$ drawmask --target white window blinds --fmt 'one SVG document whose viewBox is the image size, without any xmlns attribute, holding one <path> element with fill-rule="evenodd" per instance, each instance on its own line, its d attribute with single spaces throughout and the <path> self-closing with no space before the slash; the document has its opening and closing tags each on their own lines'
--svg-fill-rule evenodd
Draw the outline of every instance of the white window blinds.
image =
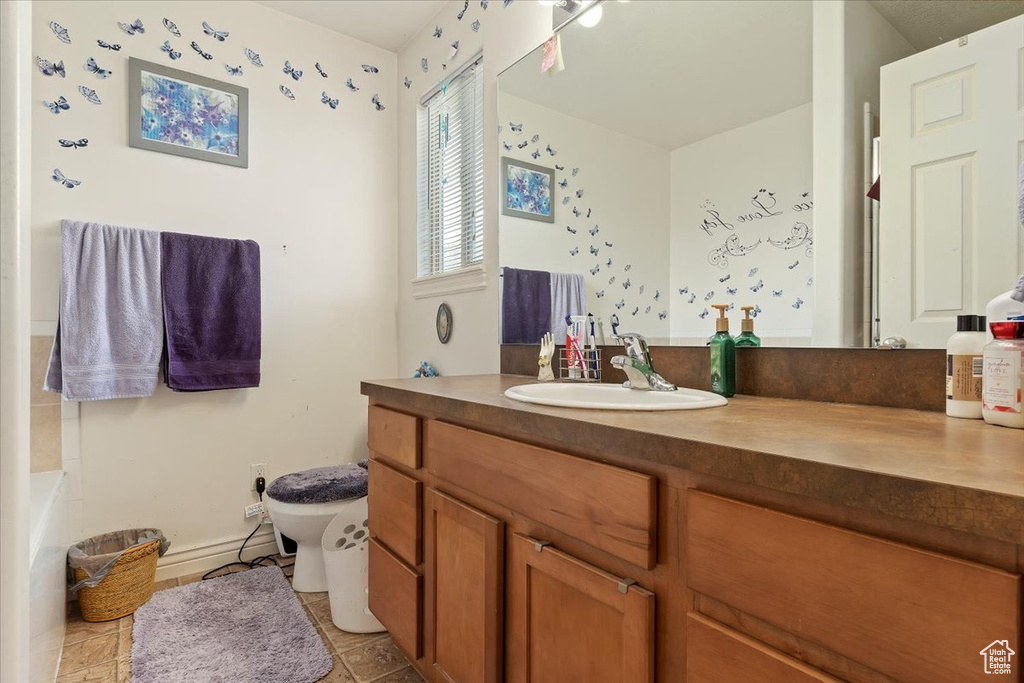
<svg viewBox="0 0 1024 683">
<path fill-rule="evenodd" d="M 482 58 L 477 58 L 448 82 L 447 86 L 424 99 L 418 114 L 418 277 L 425 277 L 452 272 L 482 263 L 483 257 L 483 103 Z"/>
</svg>

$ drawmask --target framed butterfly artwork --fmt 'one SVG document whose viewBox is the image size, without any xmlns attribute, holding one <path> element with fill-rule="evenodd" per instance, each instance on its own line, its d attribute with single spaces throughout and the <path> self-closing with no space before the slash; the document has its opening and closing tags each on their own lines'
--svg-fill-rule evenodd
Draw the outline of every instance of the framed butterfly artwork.
<svg viewBox="0 0 1024 683">
<path fill-rule="evenodd" d="M 553 203 L 555 170 L 508 157 L 501 157 L 501 186 L 502 190 L 501 205 L 501 214 L 549 223 L 554 223 Z"/>
<path fill-rule="evenodd" d="M 183 157 L 248 168 L 248 89 L 235 84 L 216 80 L 136 58 L 129 58 L 129 101 L 128 134 L 129 146 Z"/>
</svg>

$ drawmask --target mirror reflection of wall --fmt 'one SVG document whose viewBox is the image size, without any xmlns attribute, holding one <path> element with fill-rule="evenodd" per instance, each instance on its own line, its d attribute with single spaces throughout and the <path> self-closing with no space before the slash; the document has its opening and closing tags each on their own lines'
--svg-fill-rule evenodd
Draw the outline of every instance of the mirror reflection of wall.
<svg viewBox="0 0 1024 683">
<path fill-rule="evenodd" d="M 988 3 L 917 3 L 917 12 L 891 0 L 822 3 L 799 0 L 723 0 L 678 2 L 651 0 L 643 2 L 604 2 L 598 24 L 571 23 L 558 32 L 564 71 L 542 73 L 543 47 L 539 47 L 499 76 L 500 157 L 538 165 L 553 177 L 550 223 L 508 214 L 499 217 L 499 258 L 502 266 L 582 275 L 588 310 L 606 322 L 617 315 L 623 330 L 637 331 L 660 343 L 702 344 L 713 331 L 713 303 L 732 304 L 733 332 L 739 332 L 739 306 L 754 305 L 756 330 L 766 345 L 870 344 L 871 297 L 871 203 L 864 200 L 873 162 L 869 153 L 878 125 L 880 67 L 1024 11 L 1022 2 Z"/>
</svg>

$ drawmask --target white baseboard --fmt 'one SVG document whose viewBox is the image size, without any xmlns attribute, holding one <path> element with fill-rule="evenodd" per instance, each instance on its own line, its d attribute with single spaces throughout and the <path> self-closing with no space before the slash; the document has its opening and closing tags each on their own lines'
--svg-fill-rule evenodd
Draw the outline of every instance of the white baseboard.
<svg viewBox="0 0 1024 683">
<path fill-rule="evenodd" d="M 237 561 L 238 550 L 246 536 L 235 537 L 179 548 L 172 547 L 159 561 L 156 576 L 157 581 L 208 571 L 230 562 Z M 243 554 L 243 559 L 250 560 L 259 556 L 276 554 L 278 550 L 272 526 L 268 525 L 266 530 L 262 530 L 250 539 Z"/>
</svg>

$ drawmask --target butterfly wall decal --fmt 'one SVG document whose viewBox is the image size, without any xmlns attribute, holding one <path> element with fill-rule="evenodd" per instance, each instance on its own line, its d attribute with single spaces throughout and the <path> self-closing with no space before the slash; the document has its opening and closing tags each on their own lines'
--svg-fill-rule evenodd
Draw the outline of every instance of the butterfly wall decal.
<svg viewBox="0 0 1024 683">
<path fill-rule="evenodd" d="M 101 39 L 97 39 L 97 43 L 99 47 L 107 49 L 113 51 L 120 51 L 122 45 L 108 43 Z"/>
<path fill-rule="evenodd" d="M 57 182 L 67 189 L 73 189 L 81 184 L 81 181 L 68 178 L 63 174 L 59 168 L 55 168 L 52 177 L 55 182 Z"/>
<path fill-rule="evenodd" d="M 603 298 L 605 293 L 605 290 L 601 289 L 603 290 L 598 290 L 595 294 L 597 298 Z"/>
<path fill-rule="evenodd" d="M 579 252 L 579 248 L 577 247 L 572 248 L 569 252 L 570 256 L 576 256 Z"/>
<path fill-rule="evenodd" d="M 118 22 L 118 26 L 128 35 L 145 34 L 145 29 L 141 20 L 137 19 L 131 23 Z"/>
<path fill-rule="evenodd" d="M 177 26 L 174 22 L 166 17 L 162 19 L 163 26 L 173 35 L 177 37 L 181 37 L 181 33 Z"/>
<path fill-rule="evenodd" d="M 102 104 L 102 102 L 95 90 L 79 84 L 78 88 L 79 92 L 86 98 L 86 100 L 93 104 L 98 105 Z"/>
<path fill-rule="evenodd" d="M 516 133 L 521 133 L 523 128 L 523 124 L 522 123 L 518 124 L 515 124 L 510 122 L 509 126 L 512 131 Z"/>
<path fill-rule="evenodd" d="M 279 87 L 280 92 L 286 97 L 291 100 L 295 100 L 296 98 L 293 92 L 287 87 L 281 84 Z"/>
<path fill-rule="evenodd" d="M 591 255 L 597 256 L 599 253 L 599 248 L 594 246 L 595 245 L 591 245 L 589 248 Z"/>
<path fill-rule="evenodd" d="M 321 102 L 328 105 L 332 109 L 336 109 L 339 103 L 339 99 L 335 98 L 330 98 L 326 92 L 327 91 L 322 91 L 322 95 Z"/>
<path fill-rule="evenodd" d="M 600 232 L 600 230 L 599 225 L 595 224 L 594 227 L 589 230 L 590 236 L 594 236 Z"/>
<path fill-rule="evenodd" d="M 242 65 L 236 66 L 238 67 L 233 67 L 228 64 L 224 64 L 225 68 L 228 74 L 232 76 L 240 76 L 244 74 Z"/>
<path fill-rule="evenodd" d="M 377 111 L 384 111 L 386 107 L 381 103 L 378 95 L 374 94 L 371 99 L 371 101 L 374 105 Z"/>
<path fill-rule="evenodd" d="M 597 276 L 596 275 L 599 271 L 600 273 L 600 264 L 596 264 L 590 271 L 591 275 Z"/>
<path fill-rule="evenodd" d="M 354 84 L 351 78 L 347 78 L 345 85 L 351 92 L 355 92 L 359 91 L 359 87 Z"/>
<path fill-rule="evenodd" d="M 380 70 L 375 66 L 366 64 L 362 64 L 361 67 L 364 72 L 372 74 L 377 74 Z"/>
<path fill-rule="evenodd" d="M 263 64 L 258 53 L 248 48 L 244 48 L 244 53 L 247 58 L 253 65 L 259 67 L 263 67 Z"/>
<path fill-rule="evenodd" d="M 37 56 L 36 61 L 37 66 L 43 75 L 48 76 L 58 75 L 63 78 L 67 77 L 64 64 L 62 60 L 60 62 L 54 63 L 41 57 Z"/>
<path fill-rule="evenodd" d="M 508 143 L 503 141 L 502 144 L 505 151 L 510 151 L 513 149 L 512 145 Z"/>
<path fill-rule="evenodd" d="M 293 80 L 298 81 L 303 76 L 303 71 L 294 69 L 290 63 L 287 59 L 284 63 L 283 72 L 284 73 L 291 76 Z"/>
<path fill-rule="evenodd" d="M 319 62 L 315 62 L 315 68 L 322 78 L 328 78 L 328 74 L 324 71 Z"/>
<path fill-rule="evenodd" d="M 213 29 L 205 20 L 202 23 L 203 30 L 205 34 L 214 38 L 220 42 L 224 42 L 229 36 L 229 31 L 221 31 Z"/>
<path fill-rule="evenodd" d="M 423 72 L 425 73 L 429 71 L 428 59 L 424 57 L 425 58 L 421 58 L 421 67 Z"/>
<path fill-rule="evenodd" d="M 523 149 L 528 146 L 529 142 L 525 140 L 518 144 L 517 143 L 517 148 L 519 149 Z"/>
<path fill-rule="evenodd" d="M 488 0 L 480 0 L 480 5 L 482 10 L 486 11 L 488 7 Z"/>
<path fill-rule="evenodd" d="M 457 15 L 457 20 L 460 21 L 462 20 L 467 10 L 468 10 L 469 0 L 464 0 L 464 4 L 462 8 Z"/>
<path fill-rule="evenodd" d="M 62 42 L 66 44 L 71 44 L 72 42 L 68 30 L 58 23 L 50 20 L 49 26 L 54 35 Z"/>
<path fill-rule="evenodd" d="M 553 156 L 557 155 L 557 151 L 553 149 L 550 145 L 547 145 L 546 148 L 547 153 L 551 156 Z"/>
<path fill-rule="evenodd" d="M 196 41 L 192 41 L 191 44 L 192 49 L 200 56 L 204 59 L 208 61 L 213 59 L 213 55 L 204 51 L 198 44 Z"/>
<path fill-rule="evenodd" d="M 411 88 L 412 82 L 408 77 L 404 77 L 404 85 L 407 89 Z"/>
<path fill-rule="evenodd" d="M 571 173 L 573 177 L 577 176 L 577 173 L 578 175 L 580 169 L 578 167 L 574 167 Z"/>
<path fill-rule="evenodd" d="M 577 229 L 570 227 L 572 226 L 567 226 L 567 231 L 571 234 L 577 234 Z"/>
<path fill-rule="evenodd" d="M 81 138 L 77 140 L 58 139 L 58 143 L 61 147 L 74 149 L 83 148 L 88 145 L 88 138 Z"/>
<path fill-rule="evenodd" d="M 433 33 L 433 37 L 435 38 L 439 38 L 442 36 L 443 30 L 439 25 L 436 25 Z"/>
<path fill-rule="evenodd" d="M 470 26 L 471 30 L 474 32 L 478 32 L 481 25 L 479 20 L 474 20 Z"/>
<path fill-rule="evenodd" d="M 44 100 L 44 104 L 48 107 L 53 114 L 58 114 L 62 111 L 70 110 L 70 105 L 64 96 L 60 96 L 57 100 L 52 102 Z"/>
<path fill-rule="evenodd" d="M 563 179 L 557 182 L 560 188 L 565 189 L 568 187 L 568 179 Z"/>
<path fill-rule="evenodd" d="M 99 66 L 93 57 L 89 57 L 84 66 L 85 70 L 95 75 L 101 79 L 107 79 L 112 75 L 112 71 L 99 67 Z"/>
<path fill-rule="evenodd" d="M 536 160 L 540 158 L 541 154 L 539 150 L 535 150 L 535 151 L 531 153 L 532 158 Z"/>
</svg>

